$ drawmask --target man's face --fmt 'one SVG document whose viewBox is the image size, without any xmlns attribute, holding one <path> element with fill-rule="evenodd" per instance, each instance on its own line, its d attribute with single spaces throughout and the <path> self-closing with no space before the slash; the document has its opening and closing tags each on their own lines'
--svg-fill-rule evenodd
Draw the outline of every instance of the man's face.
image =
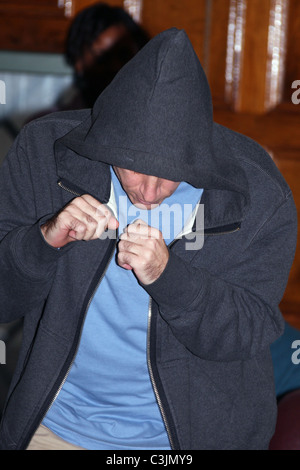
<svg viewBox="0 0 300 470">
<path fill-rule="evenodd" d="M 160 178 L 153 176 L 146 175 L 129 170 L 117 167 L 113 167 L 116 174 L 124 190 L 127 194 L 131 202 L 138 208 L 145 210 L 153 209 L 162 203 L 165 199 L 173 194 L 179 185 L 179 182 L 173 182 L 169 180 Z"/>
</svg>

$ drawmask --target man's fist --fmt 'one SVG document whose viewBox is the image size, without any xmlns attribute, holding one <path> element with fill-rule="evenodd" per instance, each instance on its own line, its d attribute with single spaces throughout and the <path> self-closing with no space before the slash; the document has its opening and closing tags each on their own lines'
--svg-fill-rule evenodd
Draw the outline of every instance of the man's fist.
<svg viewBox="0 0 300 470">
<path fill-rule="evenodd" d="M 118 246 L 119 250 L 117 259 L 120 266 L 126 269 L 132 269 L 140 282 L 146 285 L 152 283 L 158 279 L 166 267 L 169 257 L 169 252 L 162 235 L 159 230 L 151 227 L 141 220 L 137 220 L 132 224 L 126 227 L 125 231 L 121 236 Z"/>
<path fill-rule="evenodd" d="M 73 241 L 82 240 L 88 241 L 100 238 L 106 229 L 116 230 L 119 224 L 117 220 L 109 209 L 90 195 L 84 195 L 74 199 L 53 218 L 41 226 L 42 233 L 47 243 L 56 248 L 60 248 Z"/>
</svg>

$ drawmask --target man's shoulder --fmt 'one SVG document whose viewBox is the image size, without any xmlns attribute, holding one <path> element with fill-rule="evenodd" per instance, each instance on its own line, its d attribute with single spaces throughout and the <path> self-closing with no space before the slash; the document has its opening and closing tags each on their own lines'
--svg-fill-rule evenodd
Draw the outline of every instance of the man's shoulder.
<svg viewBox="0 0 300 470">
<path fill-rule="evenodd" d="M 90 116 L 91 110 L 89 109 L 85 109 L 83 110 L 61 111 L 54 112 L 38 118 L 33 120 L 26 124 L 24 128 L 25 132 L 29 133 L 34 132 L 43 132 L 47 129 L 46 135 L 54 137 L 57 132 L 57 139 L 70 131 L 74 128 L 79 125 L 86 119 Z"/>
<path fill-rule="evenodd" d="M 273 191 L 275 189 L 285 197 L 290 191 L 290 189 L 285 180 L 276 163 L 270 150 L 250 137 L 223 126 L 218 125 L 218 130 L 222 135 L 230 150 L 231 155 L 235 162 L 239 164 L 243 169 L 247 177 L 250 190 L 261 191 L 265 193 L 268 189 Z"/>
</svg>

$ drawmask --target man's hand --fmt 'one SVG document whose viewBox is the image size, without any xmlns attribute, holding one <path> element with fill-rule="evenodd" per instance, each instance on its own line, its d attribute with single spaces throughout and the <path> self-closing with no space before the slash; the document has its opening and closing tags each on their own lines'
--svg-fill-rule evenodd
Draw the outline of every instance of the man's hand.
<svg viewBox="0 0 300 470">
<path fill-rule="evenodd" d="M 53 218 L 41 226 L 42 233 L 47 243 L 56 248 L 60 248 L 71 242 L 79 240 L 84 240 L 88 241 L 100 238 L 100 237 L 107 228 L 113 230 L 117 228 L 119 224 L 108 208 L 90 195 L 84 195 L 74 199 L 62 210 Z"/>
<path fill-rule="evenodd" d="M 126 227 L 125 231 L 121 236 L 118 246 L 119 250 L 118 255 L 118 265 L 128 270 L 132 269 L 140 282 L 146 285 L 150 284 L 158 279 L 166 267 L 169 257 L 169 252 L 162 235 L 160 231 L 149 226 L 141 220 L 137 220 L 132 224 Z"/>
</svg>

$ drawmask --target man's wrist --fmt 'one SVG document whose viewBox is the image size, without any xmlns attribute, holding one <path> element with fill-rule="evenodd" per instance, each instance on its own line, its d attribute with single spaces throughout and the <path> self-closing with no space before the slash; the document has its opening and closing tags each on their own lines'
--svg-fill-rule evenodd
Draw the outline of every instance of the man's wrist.
<svg viewBox="0 0 300 470">
<path fill-rule="evenodd" d="M 197 294 L 194 279 L 194 269 L 181 258 L 170 251 L 168 262 L 164 270 L 156 281 L 148 285 L 141 284 L 142 286 L 153 299 L 163 308 L 172 308 L 172 310 L 177 310 L 185 307 L 193 301 Z"/>
</svg>

